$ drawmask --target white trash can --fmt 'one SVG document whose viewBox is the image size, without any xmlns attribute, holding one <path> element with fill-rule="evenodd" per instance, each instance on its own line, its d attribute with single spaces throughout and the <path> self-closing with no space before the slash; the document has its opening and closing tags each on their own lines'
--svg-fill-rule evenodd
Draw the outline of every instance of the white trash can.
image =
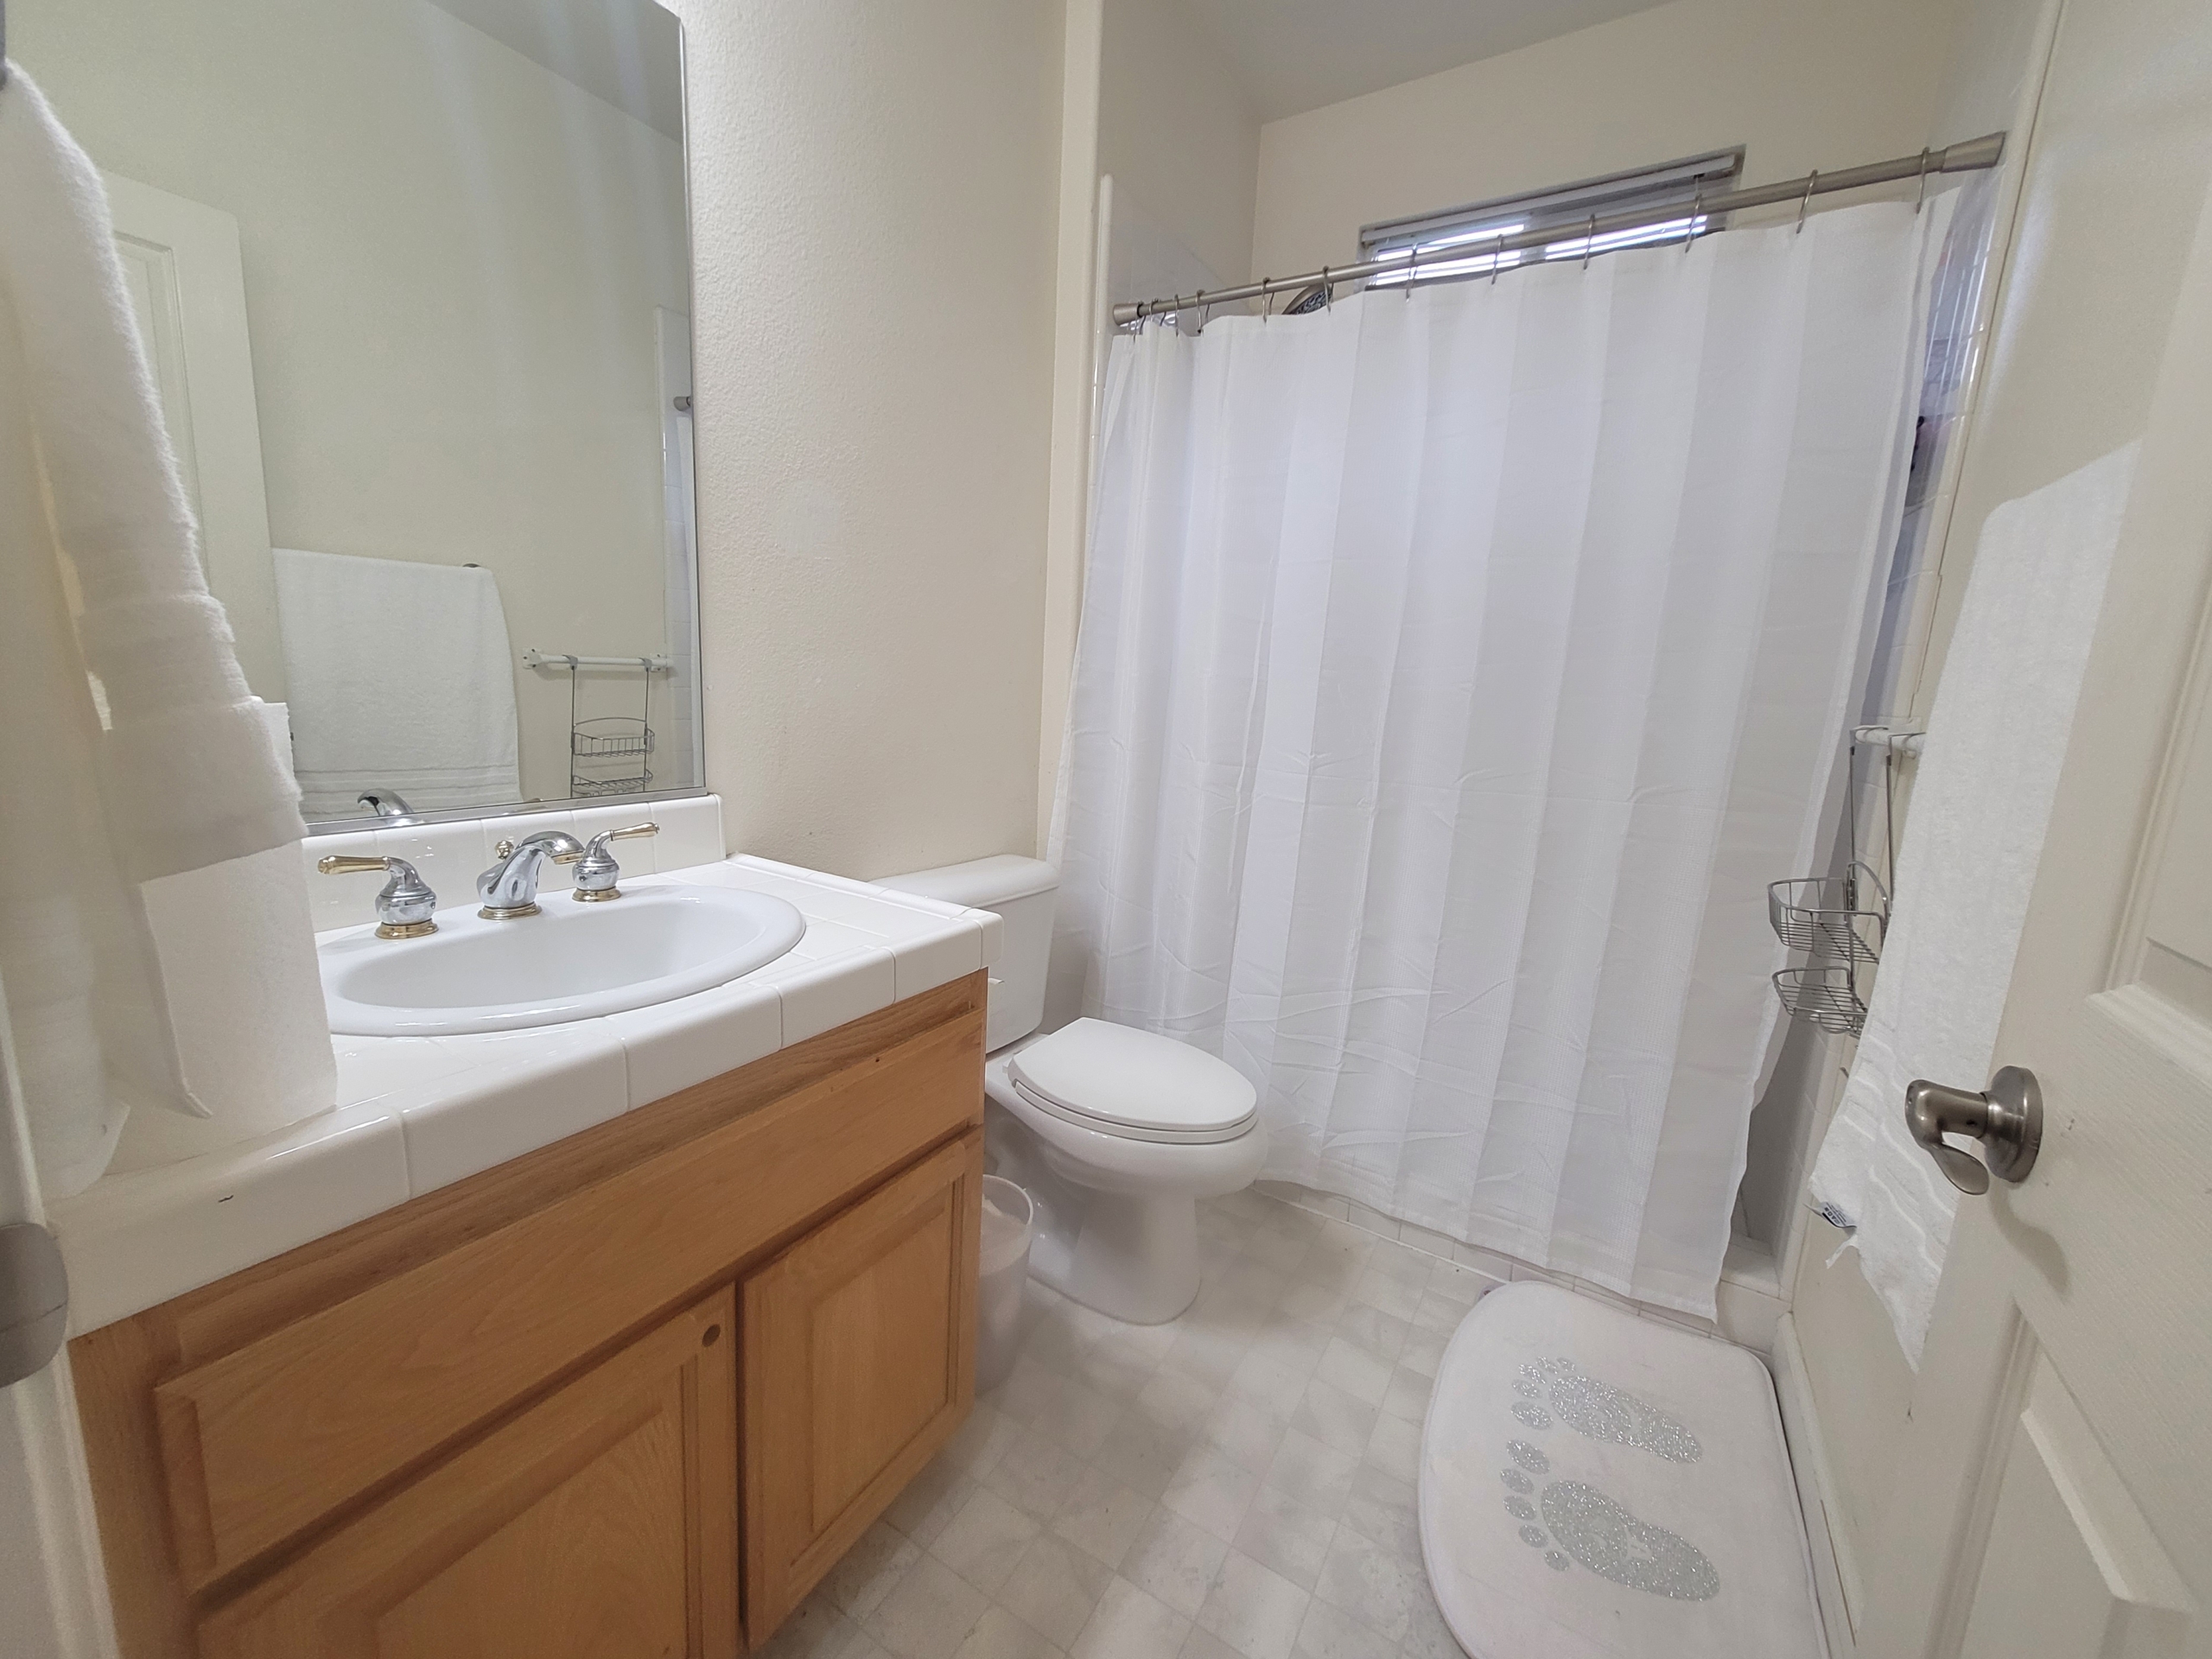
<svg viewBox="0 0 2212 1659">
<path fill-rule="evenodd" d="M 981 1394 L 1002 1383 L 1013 1368 L 1019 1346 L 1020 1315 L 1035 1215 L 1034 1203 L 1022 1186 L 999 1176 L 982 1177 L 982 1213 L 975 1390 Z"/>
</svg>

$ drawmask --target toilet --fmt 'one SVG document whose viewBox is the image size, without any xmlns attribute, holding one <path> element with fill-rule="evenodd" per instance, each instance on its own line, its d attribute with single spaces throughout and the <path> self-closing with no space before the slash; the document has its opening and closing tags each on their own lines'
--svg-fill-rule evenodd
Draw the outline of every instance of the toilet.
<svg viewBox="0 0 2212 1659">
<path fill-rule="evenodd" d="M 1166 1037 L 1087 1017 L 1040 1035 L 1058 874 L 1049 863 L 1010 855 L 879 880 L 878 886 L 998 913 L 1005 931 L 988 994 L 986 1147 L 993 1170 L 1028 1189 L 1039 1209 L 1031 1273 L 1074 1300 L 1123 1322 L 1159 1325 L 1189 1307 L 1200 1287 L 1196 1201 L 1243 1189 L 1258 1174 L 1267 1147 L 1252 1084 L 1221 1059 Z"/>
</svg>

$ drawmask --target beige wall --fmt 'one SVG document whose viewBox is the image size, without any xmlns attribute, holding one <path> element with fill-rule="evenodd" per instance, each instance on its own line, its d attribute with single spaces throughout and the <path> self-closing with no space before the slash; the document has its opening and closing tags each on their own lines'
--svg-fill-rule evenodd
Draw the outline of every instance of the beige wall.
<svg viewBox="0 0 2212 1659">
<path fill-rule="evenodd" d="M 1281 275 L 1354 257 L 1361 225 L 1740 143 L 1747 145 L 1746 181 L 1770 181 L 1916 151 L 1931 127 L 1956 0 L 1676 0 L 1666 5 L 1267 125 L 1262 131 L 1253 267 Z"/>
<path fill-rule="evenodd" d="M 1114 177 L 1118 204 L 1132 198 L 1166 232 L 1226 283 L 1243 282 L 1250 273 L 1261 126 L 1229 63 L 1185 8 L 1167 0 L 1106 0 L 1098 132 L 1098 171 Z"/>
<path fill-rule="evenodd" d="M 1028 0 L 685 0 L 697 291 L 694 337 L 707 781 L 722 793 L 731 846 L 861 877 L 1033 846 L 1059 137 L 1060 8 Z"/>
<path fill-rule="evenodd" d="M 680 149 L 673 141 L 421 0 L 315 6 L 264 0 L 180 7 L 156 0 L 15 0 L 10 48 L 35 73 L 78 139 L 102 168 L 232 213 L 239 222 L 271 540 L 283 547 L 490 568 L 499 579 L 514 647 L 624 654 L 663 649 L 663 522 L 653 308 L 689 309 Z M 525 796 L 568 794 L 566 679 L 517 668 Z M 622 682 L 619 702 L 582 712 L 627 712 L 637 682 Z"/>
</svg>

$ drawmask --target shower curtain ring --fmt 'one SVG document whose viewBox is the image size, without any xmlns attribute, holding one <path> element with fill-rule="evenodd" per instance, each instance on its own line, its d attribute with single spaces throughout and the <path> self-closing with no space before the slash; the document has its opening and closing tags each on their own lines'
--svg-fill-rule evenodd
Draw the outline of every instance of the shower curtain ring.
<svg viewBox="0 0 2212 1659">
<path fill-rule="evenodd" d="M 1594 245 L 1595 228 L 1597 216 L 1593 213 L 1590 217 L 1586 237 L 1585 250 L 1580 268 L 1586 270 Z"/>
<path fill-rule="evenodd" d="M 1698 228 L 1702 218 L 1702 181 L 1700 181 L 1694 194 L 1693 211 L 1689 219 L 1684 243 L 1686 254 L 1694 244 L 1699 233 Z"/>
<path fill-rule="evenodd" d="M 1409 302 L 1416 279 L 1419 247 L 1418 243 L 1408 245 L 1408 270 L 1404 289 L 1405 297 Z"/>
<path fill-rule="evenodd" d="M 1810 198 L 1815 190 L 1819 175 L 1815 168 L 1808 175 L 1800 207 L 1796 226 L 1796 232 L 1801 234 L 1803 230 Z"/>
<path fill-rule="evenodd" d="M 1502 230 L 1498 235 L 1490 276 L 1491 285 L 1494 286 L 1504 256 L 1504 246 L 1505 234 Z"/>
<path fill-rule="evenodd" d="M 1263 326 L 1271 320 L 1273 299 L 1274 296 L 1273 286 L 1274 278 L 1263 276 L 1262 286 L 1262 289 L 1263 310 L 1262 317 Z"/>
<path fill-rule="evenodd" d="M 1329 269 L 1325 264 L 1321 269 L 1320 281 L 1324 297 L 1324 310 L 1332 310 L 1333 291 L 1330 280 Z"/>
<path fill-rule="evenodd" d="M 1917 175 L 1918 184 L 1915 211 L 1917 217 L 1924 205 L 1926 180 L 1931 151 L 1924 146 L 1920 155 Z"/>
</svg>

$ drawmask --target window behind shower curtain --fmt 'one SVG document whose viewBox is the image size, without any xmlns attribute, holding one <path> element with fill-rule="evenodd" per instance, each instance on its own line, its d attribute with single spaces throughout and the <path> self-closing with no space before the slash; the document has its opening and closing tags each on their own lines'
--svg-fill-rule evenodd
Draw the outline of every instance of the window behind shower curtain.
<svg viewBox="0 0 2212 1659">
<path fill-rule="evenodd" d="M 1672 241 L 1725 227 L 1725 221 L 1703 214 L 1700 205 L 1734 188 L 1740 177 L 1746 151 L 1738 147 L 1421 215 L 1364 226 L 1360 232 L 1360 258 L 1370 262 L 1408 251 L 1420 277 L 1470 276 L 1551 259 L 1584 257 L 1590 220 L 1624 213 L 1669 212 L 1675 215 L 1653 225 L 1598 237 L 1591 251 L 1604 253 L 1633 246 Z M 1541 249 L 1484 254 L 1483 245 L 1503 235 L 1556 227 L 1561 239 Z M 1387 274 L 1370 279 L 1369 286 L 1387 286 L 1407 280 L 1403 276 Z"/>
</svg>

